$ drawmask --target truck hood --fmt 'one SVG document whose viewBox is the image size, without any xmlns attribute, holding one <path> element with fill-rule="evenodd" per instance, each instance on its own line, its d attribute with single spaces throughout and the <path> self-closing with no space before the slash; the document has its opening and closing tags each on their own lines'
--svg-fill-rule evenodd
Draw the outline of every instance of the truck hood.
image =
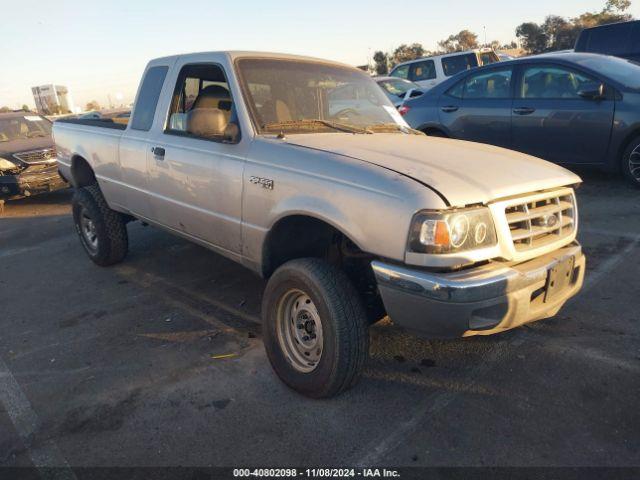
<svg viewBox="0 0 640 480">
<path fill-rule="evenodd" d="M 463 206 L 471 204 L 486 203 L 501 198 L 579 183 L 580 177 L 559 166 L 537 158 L 502 148 L 476 143 L 416 135 L 388 134 L 375 134 L 371 135 L 330 133 L 326 134 L 309 134 L 291 135 L 286 138 L 288 144 L 334 153 L 380 166 L 412 178 L 438 192 L 452 206 Z"/>
<path fill-rule="evenodd" d="M 0 156 L 9 156 L 12 154 L 26 151 L 43 149 L 53 147 L 54 143 L 52 138 L 50 136 L 46 137 L 39 137 L 28 139 L 21 139 L 4 142 L 0 142 Z"/>
</svg>

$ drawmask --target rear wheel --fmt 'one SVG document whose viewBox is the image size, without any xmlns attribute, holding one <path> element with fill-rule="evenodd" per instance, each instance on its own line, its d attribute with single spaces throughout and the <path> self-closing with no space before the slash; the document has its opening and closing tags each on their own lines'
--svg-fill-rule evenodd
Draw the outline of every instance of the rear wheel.
<svg viewBox="0 0 640 480">
<path fill-rule="evenodd" d="M 640 188 L 640 135 L 632 140 L 625 151 L 621 160 L 621 166 L 622 172 L 626 179 L 635 186 Z"/>
<path fill-rule="evenodd" d="M 368 331 L 366 313 L 356 290 L 341 270 L 320 259 L 307 258 L 290 261 L 278 269 L 268 282 L 263 301 L 264 342 L 267 354 L 274 371 L 285 384 L 302 394 L 315 398 L 324 398 L 336 395 L 349 388 L 358 380 L 368 355 Z"/>
<path fill-rule="evenodd" d="M 93 185 L 76 189 L 72 203 L 74 223 L 82 245 L 93 262 L 101 266 L 108 266 L 118 263 L 124 259 L 128 250 L 128 240 L 125 216 L 109 208 L 98 186 Z"/>
</svg>

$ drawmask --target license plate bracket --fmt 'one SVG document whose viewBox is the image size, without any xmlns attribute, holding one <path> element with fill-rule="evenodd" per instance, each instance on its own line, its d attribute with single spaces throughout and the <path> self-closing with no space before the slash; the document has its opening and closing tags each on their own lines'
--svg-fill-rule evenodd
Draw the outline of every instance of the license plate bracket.
<svg viewBox="0 0 640 480">
<path fill-rule="evenodd" d="M 544 301 L 548 302 L 552 301 L 558 297 L 572 281 L 575 262 L 575 257 L 571 256 L 563 260 L 548 270 L 547 279 L 545 289 L 545 296 Z"/>
</svg>

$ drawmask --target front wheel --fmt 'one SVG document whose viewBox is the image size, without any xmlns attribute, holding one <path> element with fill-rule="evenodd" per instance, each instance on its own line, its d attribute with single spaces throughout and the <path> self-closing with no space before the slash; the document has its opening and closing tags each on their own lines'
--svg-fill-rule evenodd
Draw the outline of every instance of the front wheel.
<svg viewBox="0 0 640 480">
<path fill-rule="evenodd" d="M 281 380 L 291 388 L 304 395 L 315 398 L 325 398 L 334 396 L 351 387 L 359 378 L 367 357 L 369 342 L 366 313 L 356 290 L 342 271 L 326 262 L 319 259 L 308 258 L 293 260 L 280 267 L 268 281 L 263 300 L 263 327 L 265 348 L 272 367 Z"/>
<path fill-rule="evenodd" d="M 623 155 L 621 162 L 622 172 L 626 179 L 632 184 L 640 188 L 640 136 L 639 136 L 632 140 Z"/>
</svg>

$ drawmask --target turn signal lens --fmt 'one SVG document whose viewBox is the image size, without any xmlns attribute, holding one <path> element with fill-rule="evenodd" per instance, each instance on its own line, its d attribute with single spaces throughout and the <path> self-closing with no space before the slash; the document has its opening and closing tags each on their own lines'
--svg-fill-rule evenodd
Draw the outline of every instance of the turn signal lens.
<svg viewBox="0 0 640 480">
<path fill-rule="evenodd" d="M 403 105 L 399 107 L 398 108 L 398 112 L 403 116 L 407 114 L 410 110 L 410 107 L 406 106 L 407 105 Z"/>
</svg>

